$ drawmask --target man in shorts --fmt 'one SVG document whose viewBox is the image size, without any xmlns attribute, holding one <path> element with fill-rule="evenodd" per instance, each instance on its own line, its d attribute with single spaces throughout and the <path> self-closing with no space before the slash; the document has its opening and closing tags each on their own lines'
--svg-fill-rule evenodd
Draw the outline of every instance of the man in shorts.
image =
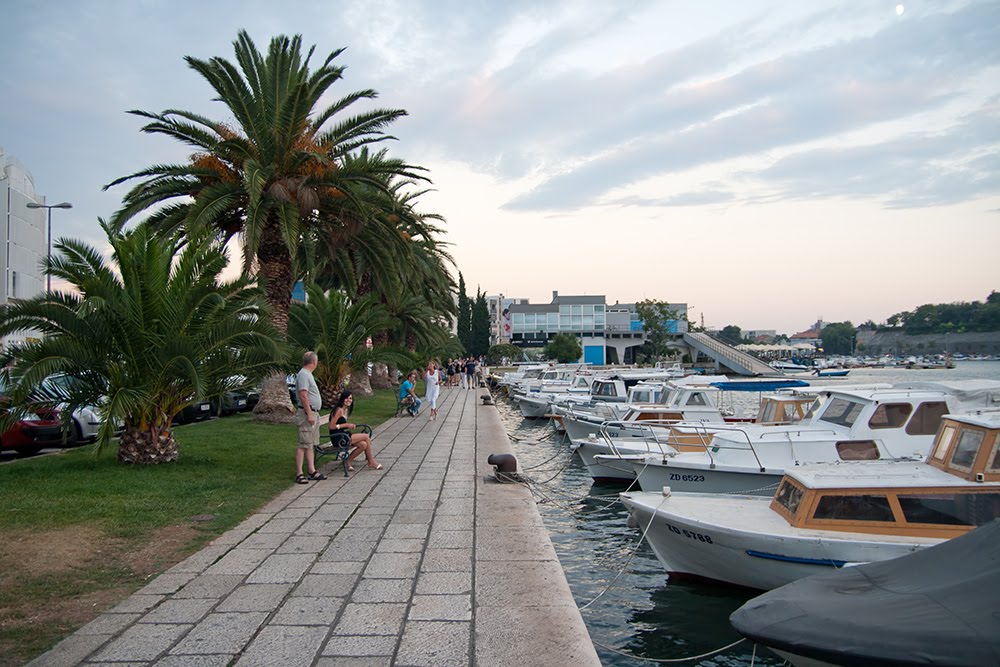
<svg viewBox="0 0 1000 667">
<path fill-rule="evenodd" d="M 295 457 L 296 467 L 295 483 L 307 485 L 310 480 L 315 481 L 326 479 L 326 476 L 315 470 L 314 447 L 320 443 L 320 420 L 319 413 L 322 403 L 320 392 L 314 378 L 313 373 L 318 364 L 318 355 L 313 351 L 308 351 L 303 356 L 303 365 L 296 377 L 296 398 L 299 406 L 295 418 L 298 429 L 298 444 Z M 304 461 L 308 468 L 308 476 L 303 470 Z"/>
<path fill-rule="evenodd" d="M 474 357 L 469 357 L 465 366 L 467 389 L 475 389 L 474 378 L 477 364 Z"/>
</svg>

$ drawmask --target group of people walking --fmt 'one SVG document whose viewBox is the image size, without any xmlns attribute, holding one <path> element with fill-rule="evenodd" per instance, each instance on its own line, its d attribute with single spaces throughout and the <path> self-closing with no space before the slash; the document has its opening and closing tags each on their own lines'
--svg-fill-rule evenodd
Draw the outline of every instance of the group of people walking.
<svg viewBox="0 0 1000 667">
<path fill-rule="evenodd" d="M 320 427 L 322 423 L 319 414 L 322 404 L 321 395 L 313 375 L 319 359 L 314 351 L 304 353 L 302 367 L 296 376 L 295 394 L 298 405 L 295 421 L 298 427 L 298 446 L 296 450 L 296 483 L 303 484 L 327 478 L 316 469 L 314 447 L 320 443 Z M 458 387 L 472 390 L 482 382 L 482 358 L 448 359 L 447 365 L 440 368 L 436 360 L 429 361 L 424 370 L 425 393 L 423 401 L 416 395 L 417 370 L 409 371 L 399 389 L 399 402 L 412 416 L 416 416 L 424 402 L 429 406 L 429 421 L 437 420 L 438 412 L 437 404 L 441 387 Z M 354 401 L 351 391 L 344 391 L 340 395 L 329 418 L 331 433 L 339 430 L 352 431 L 358 426 L 348 420 Z M 369 468 L 379 470 L 384 468 L 374 458 L 370 436 L 365 433 L 351 433 L 352 450 L 347 460 L 348 470 L 353 471 L 352 460 L 364 453 Z"/>
<path fill-rule="evenodd" d="M 416 383 L 419 375 L 417 370 L 410 371 L 401 384 L 399 391 L 399 401 L 412 416 L 416 416 L 423 404 L 428 404 L 430 413 L 427 419 L 434 421 L 438 415 L 437 401 L 442 387 L 459 387 L 465 389 L 473 389 L 478 386 L 482 379 L 482 359 L 469 358 L 449 359 L 446 365 L 440 367 L 435 359 L 427 363 L 422 375 L 425 385 L 425 394 L 423 400 L 416 394 Z"/>
</svg>

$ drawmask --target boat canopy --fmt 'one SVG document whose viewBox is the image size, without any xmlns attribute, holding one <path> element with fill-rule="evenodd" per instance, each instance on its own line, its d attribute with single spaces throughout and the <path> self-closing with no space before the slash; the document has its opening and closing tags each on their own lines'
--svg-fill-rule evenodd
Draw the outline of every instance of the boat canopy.
<svg viewBox="0 0 1000 667">
<path fill-rule="evenodd" d="M 749 639 L 777 650 L 836 664 L 861 664 L 879 667 L 900 667 L 935 664 L 975 667 L 1000 664 L 1000 617 L 997 613 L 996 595 L 1000 588 L 1000 518 L 962 536 L 900 558 L 843 569 L 798 580 L 750 600 L 729 617 L 734 628 Z"/>
<path fill-rule="evenodd" d="M 757 391 L 761 392 L 774 391 L 791 388 L 809 386 L 808 382 L 802 380 L 788 379 L 769 379 L 767 380 L 756 380 L 734 381 L 714 382 L 710 385 L 722 390 L 733 391 Z"/>
</svg>

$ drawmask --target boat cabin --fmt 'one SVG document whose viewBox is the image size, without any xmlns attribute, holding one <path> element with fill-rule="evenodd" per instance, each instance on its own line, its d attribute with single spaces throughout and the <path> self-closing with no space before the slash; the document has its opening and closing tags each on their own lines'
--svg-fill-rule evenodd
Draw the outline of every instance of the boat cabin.
<svg viewBox="0 0 1000 667">
<path fill-rule="evenodd" d="M 775 394 L 762 396 L 754 423 L 769 425 L 781 425 L 794 424 L 803 421 L 817 399 L 814 395 L 802 394 Z"/>
<path fill-rule="evenodd" d="M 875 388 L 825 389 L 819 392 L 816 401 L 799 424 L 763 429 L 751 427 L 739 432 L 718 433 L 712 443 L 713 453 L 717 448 L 721 456 L 740 456 L 739 450 L 754 449 L 763 459 L 769 453 L 765 450 L 779 445 L 794 451 L 794 460 L 800 463 L 814 462 L 912 458 L 923 459 L 928 456 L 943 415 L 981 409 L 998 408 L 996 390 L 1000 383 L 994 383 L 995 388 L 985 388 L 977 384 L 974 390 L 961 391 L 951 387 L 933 388 Z"/>
<path fill-rule="evenodd" d="M 982 414 L 943 416 L 928 461 L 924 463 L 882 462 L 805 466 L 786 472 L 771 503 L 771 508 L 796 528 L 919 537 L 946 538 L 955 537 L 1000 517 L 1000 411 Z"/>
</svg>

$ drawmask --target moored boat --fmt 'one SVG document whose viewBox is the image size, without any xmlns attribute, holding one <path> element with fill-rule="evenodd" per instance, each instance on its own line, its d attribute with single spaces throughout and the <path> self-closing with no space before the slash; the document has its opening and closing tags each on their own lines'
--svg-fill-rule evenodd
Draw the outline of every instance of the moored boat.
<svg viewBox="0 0 1000 667">
<path fill-rule="evenodd" d="M 933 547 L 891 561 L 867 564 L 812 576 L 786 585 L 752 599 L 731 615 L 730 622 L 740 634 L 765 646 L 798 667 L 815 667 L 819 665 L 891 665 L 902 667 L 935 664 L 964 667 L 1000 664 L 1000 617 L 997 613 L 996 593 L 1000 590 L 1000 521 L 995 521 Z"/>
<path fill-rule="evenodd" d="M 944 383 L 918 383 L 908 387 L 826 388 L 807 421 L 791 426 L 764 426 L 756 425 L 719 427 L 706 434 L 702 448 L 688 441 L 686 451 L 669 452 L 663 456 L 632 457 L 631 464 L 644 491 L 656 491 L 668 485 L 675 491 L 694 491 L 712 493 L 744 492 L 770 497 L 774 485 L 786 470 L 803 464 L 896 459 L 924 460 L 928 453 L 942 417 L 945 413 L 1000 408 L 1000 382 L 975 380 Z M 672 445 L 668 437 L 663 444 Z"/>
<path fill-rule="evenodd" d="M 765 591 L 822 571 L 899 557 L 963 534 L 1000 516 L 1000 412 L 969 415 L 947 415 L 941 422 L 928 462 L 870 461 L 802 466 L 786 472 L 773 498 L 664 491 L 623 493 L 620 497 L 630 512 L 630 525 L 640 527 L 659 560 L 669 573 L 710 579 Z"/>
</svg>

